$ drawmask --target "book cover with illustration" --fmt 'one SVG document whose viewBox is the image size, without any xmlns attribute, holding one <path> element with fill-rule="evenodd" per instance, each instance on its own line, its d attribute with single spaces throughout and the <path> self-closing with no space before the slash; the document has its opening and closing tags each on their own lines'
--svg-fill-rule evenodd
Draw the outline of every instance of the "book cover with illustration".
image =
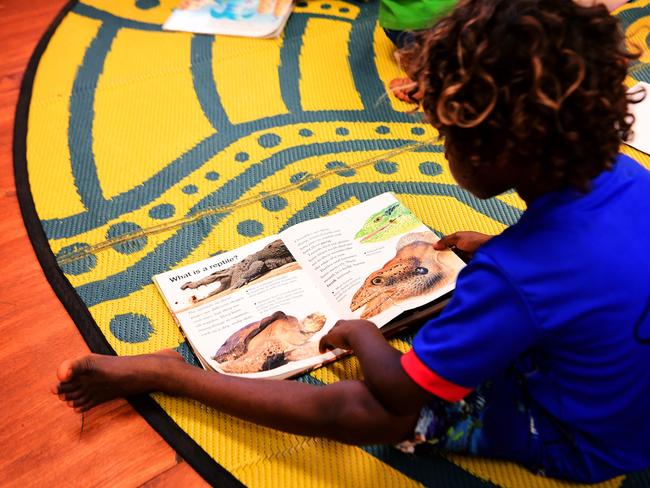
<svg viewBox="0 0 650 488">
<path fill-rule="evenodd" d="M 183 0 L 176 8 L 164 24 L 162 29 L 172 31 L 181 31 L 206 34 L 215 34 L 246 37 L 263 38 L 279 37 L 291 12 L 292 0 Z"/>
<path fill-rule="evenodd" d="M 319 354 L 318 341 L 341 319 L 366 319 L 372 321 L 386 333 L 399 324 L 405 312 L 426 308 L 443 302 L 454 288 L 456 276 L 465 264 L 450 250 L 438 251 L 433 248 L 438 237 L 389 192 L 333 215 L 299 223 L 279 233 L 196 263 L 154 276 L 154 281 L 182 331 L 204 367 L 219 372 L 250 377 L 284 378 L 296 375 L 330 361 L 341 355 L 343 350 Z"/>
</svg>

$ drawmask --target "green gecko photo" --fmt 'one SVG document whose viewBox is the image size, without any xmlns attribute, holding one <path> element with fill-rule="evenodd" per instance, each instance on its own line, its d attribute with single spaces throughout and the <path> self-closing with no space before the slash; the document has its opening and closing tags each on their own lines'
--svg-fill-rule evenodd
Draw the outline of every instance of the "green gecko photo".
<svg viewBox="0 0 650 488">
<path fill-rule="evenodd" d="M 416 228 L 422 224 L 414 214 L 407 208 L 398 202 L 392 204 L 371 216 L 356 234 L 354 239 L 359 239 L 361 243 L 369 243 L 380 242 L 407 232 Z"/>
</svg>

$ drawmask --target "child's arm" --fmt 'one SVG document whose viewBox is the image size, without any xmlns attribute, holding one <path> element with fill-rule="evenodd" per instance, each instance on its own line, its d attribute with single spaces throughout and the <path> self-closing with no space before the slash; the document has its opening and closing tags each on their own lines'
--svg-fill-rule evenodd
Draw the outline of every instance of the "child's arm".
<svg viewBox="0 0 650 488">
<path fill-rule="evenodd" d="M 397 415 L 405 415 L 417 413 L 432 396 L 416 384 L 404 371 L 400 362 L 401 353 L 389 345 L 375 324 L 366 320 L 340 320 L 332 330 L 321 339 L 320 347 L 322 352 L 327 349 L 340 348 L 353 351 L 359 360 L 363 371 L 364 382 L 368 389 L 387 411 Z"/>
<path fill-rule="evenodd" d="M 322 387 L 316 387 L 293 381 L 253 380 L 222 375 L 203 374 L 176 381 L 180 388 L 176 394 L 193 398 L 224 412 L 264 425 L 296 434 L 322 436 L 353 444 L 399 442 L 410 435 L 422 407 L 432 396 L 416 384 L 403 370 L 400 363 L 401 353 L 389 345 L 375 324 L 364 320 L 341 320 L 320 342 L 321 349 L 341 348 L 353 350 L 362 366 L 364 379 L 342 381 Z"/>
<path fill-rule="evenodd" d="M 292 381 L 249 379 L 206 372 L 194 367 L 186 367 L 173 374 L 175 387 L 167 392 L 195 399 L 219 411 L 262 425 L 294 434 L 324 437 L 351 444 L 396 443 L 410 437 L 420 410 L 415 408 L 413 414 L 399 415 L 386 409 L 364 381 L 354 380 L 341 381 L 324 386 L 318 386 Z"/>
<path fill-rule="evenodd" d="M 364 379 L 341 381 L 321 388 L 292 381 L 256 380 L 217 375 L 202 374 L 200 384 L 188 379 L 175 382 L 182 388 L 172 393 L 193 398 L 224 412 L 264 425 L 296 434 L 322 436 L 349 443 L 394 443 L 406 439 L 411 433 L 421 408 L 432 396 L 413 381 L 402 368 L 400 361 L 402 354 L 388 343 L 374 323 L 366 320 L 341 320 L 320 340 L 320 351 L 337 348 L 353 351 L 361 364 Z"/>
<path fill-rule="evenodd" d="M 410 431 L 423 405 L 431 398 L 431 394 L 420 387 L 406 374 L 400 363 L 401 353 L 389 344 L 374 323 L 364 320 L 341 320 L 321 339 L 320 350 L 340 348 L 354 351 L 361 365 L 365 379 L 342 381 L 322 387 L 313 387 L 295 381 L 255 380 L 218 375 L 205 390 L 199 385 L 179 381 L 183 388 L 177 394 L 191 397 L 227 413 L 278 429 L 300 434 L 323 436 L 352 443 L 369 442 L 390 442 L 402 440 Z M 390 422 L 395 423 L 397 429 L 387 428 Z M 376 432 L 378 428 L 387 429 L 383 434 Z M 403 426 L 408 426 L 406 433 Z"/>
<path fill-rule="evenodd" d="M 374 324 L 364 321 L 343 321 L 324 338 L 323 346 L 352 347 L 358 355 L 366 380 L 345 380 L 321 387 L 300 382 L 241 378 L 210 372 L 188 365 L 175 353 L 167 352 L 126 357 L 91 355 L 63 363 L 57 373 L 59 381 L 53 391 L 70 406 L 81 412 L 114 398 L 156 391 L 194 399 L 219 411 L 266 426 L 296 434 L 325 437 L 352 444 L 395 443 L 410 437 L 421 407 L 429 396 L 407 377 L 400 365 L 400 354 L 387 343 Z"/>
</svg>

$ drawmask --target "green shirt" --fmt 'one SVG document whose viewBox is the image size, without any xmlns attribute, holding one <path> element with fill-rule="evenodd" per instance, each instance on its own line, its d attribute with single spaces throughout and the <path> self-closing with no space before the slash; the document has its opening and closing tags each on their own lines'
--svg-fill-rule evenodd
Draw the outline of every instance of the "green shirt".
<svg viewBox="0 0 650 488">
<path fill-rule="evenodd" d="M 379 19 L 379 23 L 382 28 L 401 31 L 412 31 L 425 29 L 432 26 L 439 18 L 445 15 L 452 10 L 458 0 L 380 0 Z"/>
</svg>

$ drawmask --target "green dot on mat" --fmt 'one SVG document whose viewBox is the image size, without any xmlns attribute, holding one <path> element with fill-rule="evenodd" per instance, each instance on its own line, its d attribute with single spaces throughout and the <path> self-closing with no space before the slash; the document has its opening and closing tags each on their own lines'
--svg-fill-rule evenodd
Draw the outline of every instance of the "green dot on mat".
<svg viewBox="0 0 650 488">
<path fill-rule="evenodd" d="M 320 179 L 316 179 L 311 181 L 310 181 L 300 186 L 300 190 L 303 191 L 311 191 L 319 187 L 320 185 Z"/>
<path fill-rule="evenodd" d="M 347 136 L 349 133 L 349 129 L 348 129 L 344 127 L 340 127 L 335 129 L 335 131 L 337 135 L 343 136 Z"/>
<path fill-rule="evenodd" d="M 341 7 L 343 8 L 339 8 L 339 12 L 341 13 L 345 13 L 349 12 L 349 8 L 345 7 Z"/>
<path fill-rule="evenodd" d="M 332 9 L 331 8 L 331 4 L 325 3 L 321 5 L 321 9 L 326 10 Z"/>
<path fill-rule="evenodd" d="M 283 210 L 288 204 L 286 199 L 278 195 L 274 195 L 264 199 L 261 203 L 263 208 L 269 211 L 275 212 Z"/>
<path fill-rule="evenodd" d="M 191 348 L 185 340 L 175 348 L 175 351 L 179 353 L 187 363 L 197 367 L 201 367 L 200 362 L 199 362 Z"/>
<path fill-rule="evenodd" d="M 374 164 L 374 169 L 378 172 L 384 174 L 391 174 L 395 173 L 398 169 L 398 165 L 396 163 L 388 161 L 380 161 Z"/>
<path fill-rule="evenodd" d="M 171 204 L 165 203 L 153 207 L 149 210 L 148 214 L 151 218 L 155 219 L 160 220 L 166 219 L 172 217 L 175 213 L 175 207 Z"/>
<path fill-rule="evenodd" d="M 214 171 L 210 171 L 205 174 L 205 177 L 207 180 L 214 181 L 218 180 L 220 177 L 219 173 L 218 173 Z"/>
<path fill-rule="evenodd" d="M 182 192 L 188 195 L 197 193 L 198 191 L 198 187 L 195 185 L 191 184 L 182 188 Z"/>
<path fill-rule="evenodd" d="M 419 166 L 419 171 L 423 174 L 429 176 L 434 176 L 438 175 L 442 173 L 442 168 L 440 164 L 433 162 L 422 162 Z"/>
<path fill-rule="evenodd" d="M 425 132 L 424 128 L 420 127 L 415 127 L 411 128 L 411 133 L 414 135 L 423 135 Z"/>
<path fill-rule="evenodd" d="M 249 154 L 245 152 L 240 152 L 235 155 L 235 160 L 238 162 L 244 162 L 248 161 L 249 157 Z"/>
<path fill-rule="evenodd" d="M 304 128 L 299 130 L 299 135 L 303 137 L 310 137 L 313 135 L 313 131 L 309 130 L 311 129 Z"/>
<path fill-rule="evenodd" d="M 277 134 L 269 133 L 268 134 L 264 134 L 259 137 L 258 140 L 259 145 L 265 148 L 269 148 L 277 146 L 281 142 L 281 138 Z"/>
<path fill-rule="evenodd" d="M 338 175 L 344 177 L 350 177 L 356 175 L 356 170 L 348 167 L 348 165 L 341 161 L 331 161 L 326 164 L 326 168 L 331 169 L 342 168 L 342 170 L 335 173 Z"/>
<path fill-rule="evenodd" d="M 157 7 L 161 4 L 159 0 L 136 0 L 135 4 L 137 8 L 141 9 L 142 10 L 146 10 Z"/>
<path fill-rule="evenodd" d="M 121 341 L 131 343 L 139 343 L 147 341 L 154 331 L 150 319 L 145 315 L 134 313 L 118 314 L 112 318 L 109 324 L 109 329 L 114 336 Z"/>
<path fill-rule="evenodd" d="M 253 220 L 246 220 L 241 222 L 237 226 L 237 230 L 239 234 L 248 237 L 253 237 L 262 234 L 263 230 L 263 225 L 259 221 Z"/>
<path fill-rule="evenodd" d="M 290 181 L 293 185 L 294 184 L 298 183 L 309 175 L 309 173 L 303 171 L 303 172 L 296 173 L 290 176 Z"/>
<path fill-rule="evenodd" d="M 106 234 L 106 239 L 115 239 L 128 234 L 140 231 L 142 227 L 132 222 L 121 222 L 110 226 Z M 139 251 L 147 245 L 147 237 L 138 237 L 115 244 L 112 246 L 114 250 L 122 254 L 131 254 Z"/>
<path fill-rule="evenodd" d="M 388 126 L 382 125 L 380 126 L 379 126 L 375 129 L 376 133 L 381 134 L 386 134 L 390 133 L 390 129 Z"/>
<path fill-rule="evenodd" d="M 340 161 L 331 161 L 327 163 L 326 164 L 326 168 L 329 169 L 339 168 L 346 167 L 346 165 L 344 162 Z"/>
<path fill-rule="evenodd" d="M 94 254 L 90 254 L 62 265 L 60 267 L 65 274 L 78 275 L 85 273 L 93 269 L 97 263 L 97 259 Z M 79 251 L 80 249 L 91 247 L 86 243 L 75 243 L 64 247 L 57 253 L 57 259 L 61 258 L 73 252 Z"/>
</svg>

